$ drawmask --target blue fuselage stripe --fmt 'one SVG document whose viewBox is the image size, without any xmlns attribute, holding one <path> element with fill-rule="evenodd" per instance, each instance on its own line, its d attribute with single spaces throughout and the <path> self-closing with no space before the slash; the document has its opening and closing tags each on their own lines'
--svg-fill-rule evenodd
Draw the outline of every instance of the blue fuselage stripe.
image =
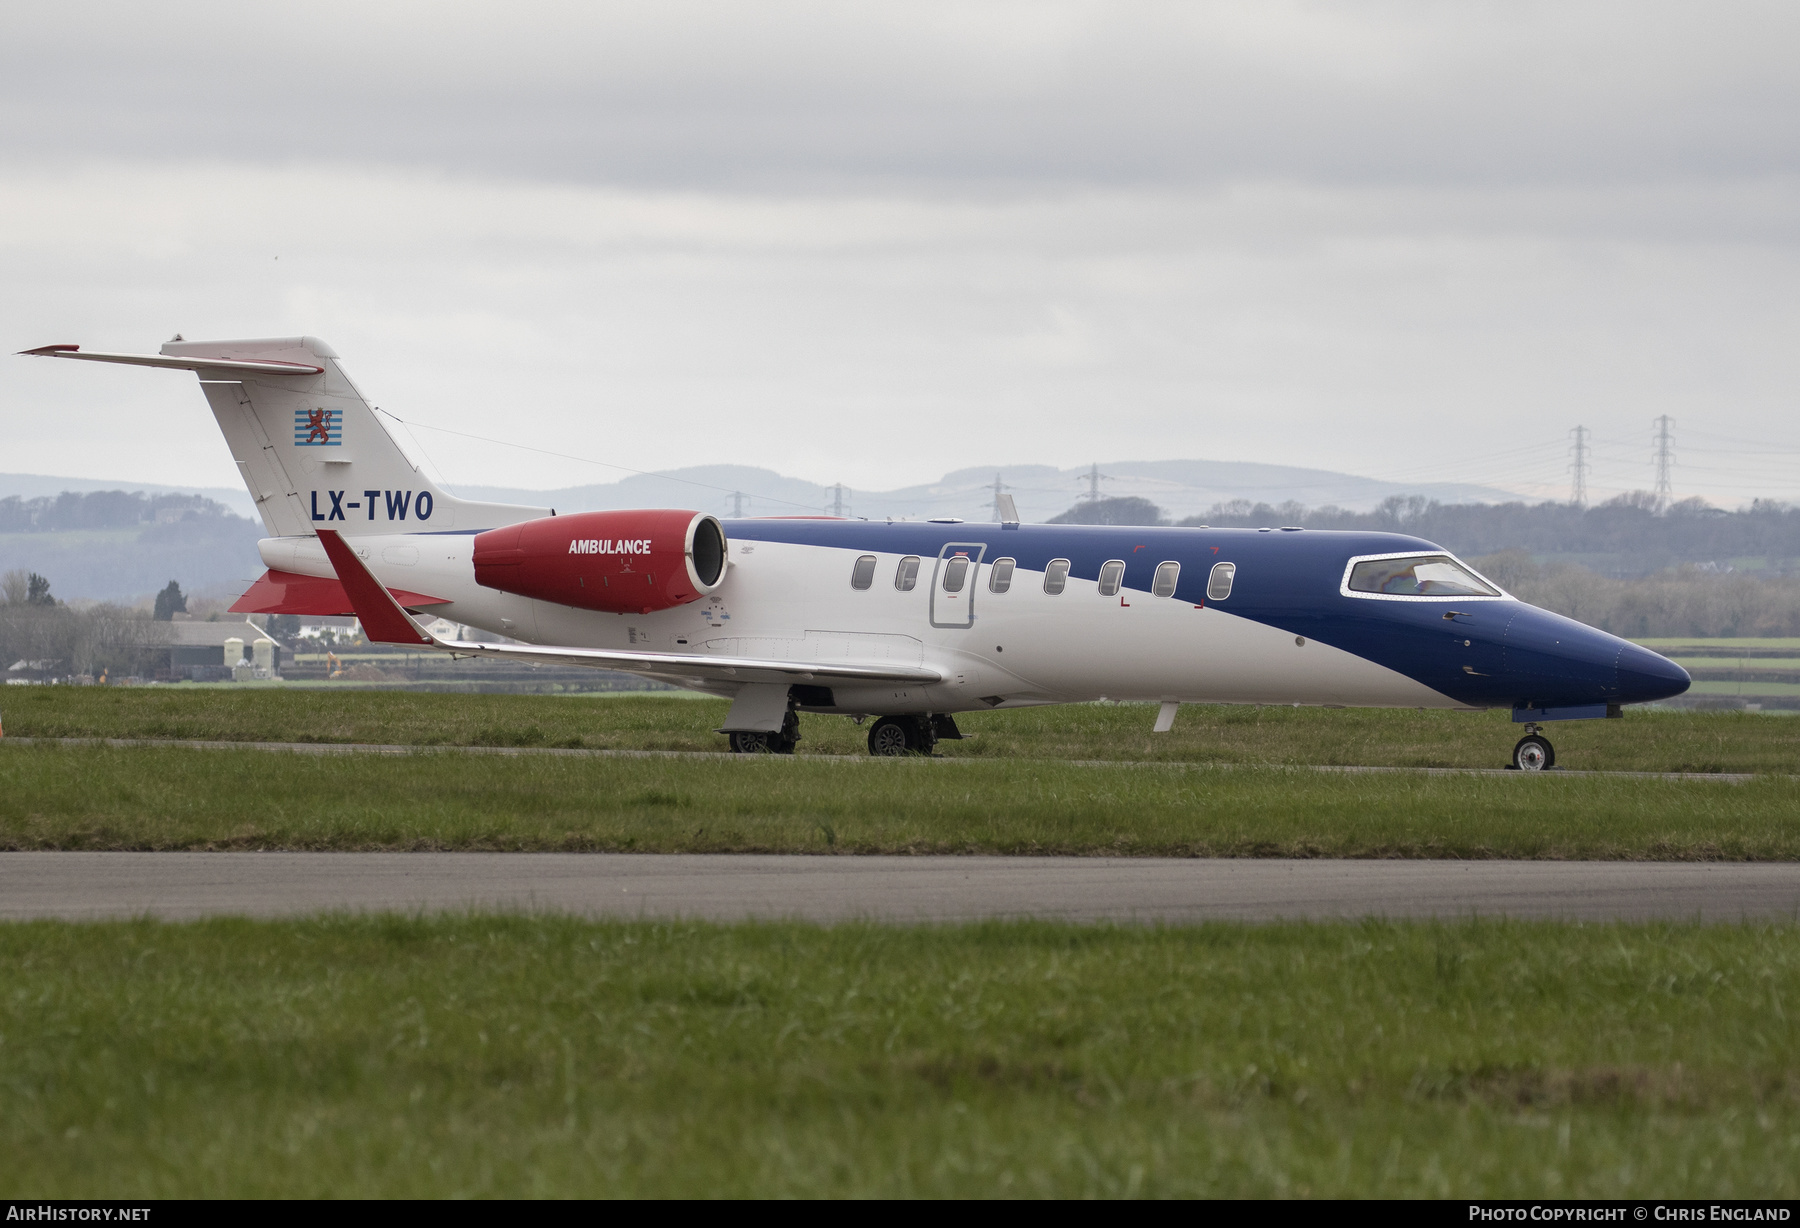
<svg viewBox="0 0 1800 1228">
<path fill-rule="evenodd" d="M 784 543 L 849 551 L 935 558 L 949 544 L 983 543 L 985 562 L 1011 556 L 1022 573 L 1041 573 L 1052 559 L 1069 559 L 1071 577 L 1095 582 L 1107 560 L 1125 561 L 1124 589 L 1149 594 L 1158 564 L 1169 560 L 1182 564 L 1174 599 L 1263 623 L 1378 663 L 1469 706 L 1537 707 L 1647 701 L 1687 690 L 1687 674 L 1670 661 L 1604 632 L 1511 599 L 1371 599 L 1346 595 L 1340 588 L 1351 557 L 1409 552 L 1441 553 L 1443 548 L 1421 538 L 1388 533 L 1147 527 L 956 524 L 819 520 L 730 520 L 724 524 L 731 541 Z M 1237 565 L 1229 598 L 1214 602 L 1204 596 L 1212 566 L 1223 561 Z"/>
</svg>

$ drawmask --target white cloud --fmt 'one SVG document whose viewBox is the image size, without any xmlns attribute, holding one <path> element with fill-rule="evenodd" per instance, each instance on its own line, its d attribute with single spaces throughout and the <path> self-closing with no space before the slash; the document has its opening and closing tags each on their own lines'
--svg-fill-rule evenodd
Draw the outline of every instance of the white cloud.
<svg viewBox="0 0 1800 1228">
<path fill-rule="evenodd" d="M 881 489 L 973 464 L 1196 456 L 1277 461 L 1400 476 L 1560 489 L 1569 426 L 1595 429 L 1601 490 L 1647 485 L 1650 417 L 1679 418 L 1686 488 L 1725 498 L 1800 491 L 1767 444 L 1795 442 L 1796 84 L 1785 54 L 1800 15 L 1786 6 L 1092 5 L 322 5 L 296 10 L 98 5 L 10 13 L 0 58 L 0 335 L 15 343 L 150 348 L 168 336 L 316 333 L 332 340 L 372 398 L 398 414 L 644 468 L 729 460 Z M 185 376 L 0 360 L 1 468 L 216 485 L 235 481 L 198 395 Z M 551 486 L 612 476 L 603 470 L 420 434 L 452 481 Z M 1701 431 L 1764 445 L 1709 454 Z"/>
</svg>

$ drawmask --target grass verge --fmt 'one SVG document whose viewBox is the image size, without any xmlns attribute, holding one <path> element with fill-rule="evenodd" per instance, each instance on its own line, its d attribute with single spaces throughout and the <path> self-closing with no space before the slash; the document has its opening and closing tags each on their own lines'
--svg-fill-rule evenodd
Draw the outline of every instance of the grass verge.
<svg viewBox="0 0 1800 1228">
<path fill-rule="evenodd" d="M 726 710 L 725 702 L 643 694 L 582 697 L 247 689 L 20 687 L 0 695 L 5 728 L 12 735 L 267 741 L 399 743 L 426 746 L 534 746 L 723 751 L 725 739 L 714 733 Z M 1151 734 L 1154 706 L 1085 704 L 957 716 L 969 740 L 939 744 L 945 756 L 963 758 L 1123 759 L 1197 763 L 1500 767 L 1520 733 L 1506 714 L 1194 705 L 1184 707 L 1171 734 Z M 1622 720 L 1557 723 L 1549 728 L 1563 766 L 1596 770 L 1800 772 L 1800 722 L 1744 713 L 1633 710 Z M 866 753 L 866 730 L 841 717 L 803 716 L 802 755 Z"/>
<path fill-rule="evenodd" d="M 445 750 L 381 756 L 0 744 L 0 849 L 211 849 L 895 853 L 1024 853 L 1198 856 L 1712 859 L 1800 858 L 1800 780 L 1766 775 L 1742 783 L 1614 776 L 1340 773 L 1291 768 L 1153 764 L 1085 766 L 1012 760 L 953 762 L 869 759 L 500 757 Z"/>
<path fill-rule="evenodd" d="M 1800 1034 L 1784 1018 L 1800 994 L 1800 948 L 1793 927 L 1475 923 L 1170 928 L 993 924 L 962 927 L 640 924 L 480 916 L 2 926 L 0 1189 L 14 1198 L 473 1196 L 1059 1196 L 1800 1197 Z"/>
</svg>

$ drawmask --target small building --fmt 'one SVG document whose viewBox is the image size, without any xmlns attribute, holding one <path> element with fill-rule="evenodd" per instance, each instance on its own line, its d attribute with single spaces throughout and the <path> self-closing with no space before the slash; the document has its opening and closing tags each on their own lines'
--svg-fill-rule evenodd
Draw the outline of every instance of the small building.
<svg viewBox="0 0 1800 1228">
<path fill-rule="evenodd" d="M 282 649 L 262 629 L 246 621 L 190 621 L 153 622 L 144 640 L 145 646 L 168 649 L 168 675 L 174 679 L 192 678 L 197 681 L 225 680 L 233 677 L 232 668 L 238 664 L 238 659 L 226 660 L 227 640 L 238 640 L 242 656 L 250 659 L 260 668 L 261 663 L 255 661 L 254 645 L 259 641 L 268 641 L 272 650 L 266 672 L 271 677 L 279 674 Z"/>
<path fill-rule="evenodd" d="M 358 620 L 354 616 L 300 615 L 297 639 L 303 641 L 311 641 L 326 647 L 355 644 L 361 638 Z"/>
<path fill-rule="evenodd" d="M 9 685 L 29 685 L 53 680 L 62 661 L 55 659 L 43 659 L 37 660 L 19 659 L 5 669 L 5 682 Z"/>
</svg>

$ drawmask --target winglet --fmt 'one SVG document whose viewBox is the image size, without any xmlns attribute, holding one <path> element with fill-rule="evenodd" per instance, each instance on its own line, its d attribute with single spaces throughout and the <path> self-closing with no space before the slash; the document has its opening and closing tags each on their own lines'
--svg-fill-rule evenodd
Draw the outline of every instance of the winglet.
<svg viewBox="0 0 1800 1228">
<path fill-rule="evenodd" d="M 367 636 L 373 642 L 435 647 L 437 641 L 424 633 L 407 613 L 371 573 L 335 530 L 319 529 L 317 534 Z"/>
</svg>

